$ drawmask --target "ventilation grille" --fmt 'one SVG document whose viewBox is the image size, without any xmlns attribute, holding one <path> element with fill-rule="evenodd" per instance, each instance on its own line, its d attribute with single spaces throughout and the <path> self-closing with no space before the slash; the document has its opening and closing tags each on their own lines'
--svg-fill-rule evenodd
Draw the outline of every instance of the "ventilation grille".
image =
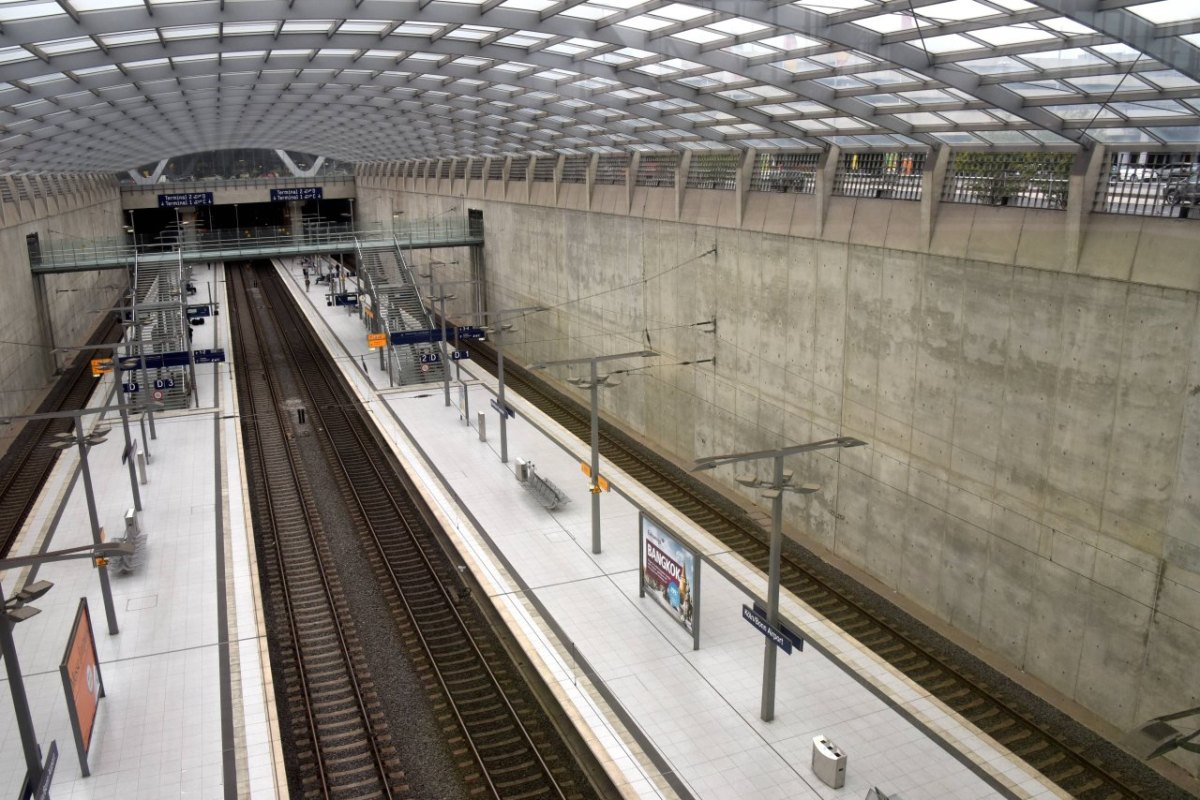
<svg viewBox="0 0 1200 800">
<path fill-rule="evenodd" d="M 509 174 L 509 182 L 526 182 L 528 174 L 530 158 L 527 156 L 520 156 L 512 158 Z"/>
<path fill-rule="evenodd" d="M 677 153 L 655 153 L 653 154 L 643 154 L 639 163 L 636 178 L 636 185 L 654 187 L 674 187 L 679 157 Z"/>
<path fill-rule="evenodd" d="M 815 191 L 816 173 L 821 157 L 819 153 L 762 153 L 757 156 L 751 178 L 750 187 L 752 191 L 770 192 L 803 193 L 811 194 Z"/>
<path fill-rule="evenodd" d="M 627 152 L 620 154 L 601 154 L 598 161 L 595 180 L 595 184 L 624 185 L 630 161 L 630 156 Z"/>
<path fill-rule="evenodd" d="M 554 156 L 538 157 L 535 166 L 533 180 L 536 182 L 553 182 L 556 164 L 558 159 Z"/>
<path fill-rule="evenodd" d="M 576 156 L 567 156 L 565 159 L 561 183 L 569 183 L 582 184 L 586 183 L 586 177 L 588 166 L 590 162 L 590 157 L 585 155 L 580 155 Z"/>
<path fill-rule="evenodd" d="M 1157 155 L 1162 159 L 1167 158 L 1165 154 L 1149 154 L 1145 157 L 1149 163 L 1134 163 L 1139 154 L 1118 152 L 1112 154 L 1098 182 L 1094 210 L 1098 212 L 1146 216 L 1200 218 L 1200 211 L 1194 211 L 1193 207 L 1200 204 L 1200 162 L 1164 161 L 1151 161 Z"/>
<path fill-rule="evenodd" d="M 737 151 L 728 153 L 705 153 L 694 155 L 689 168 L 687 188 L 700 188 L 730 190 L 735 189 L 737 170 L 741 156 Z"/>
</svg>

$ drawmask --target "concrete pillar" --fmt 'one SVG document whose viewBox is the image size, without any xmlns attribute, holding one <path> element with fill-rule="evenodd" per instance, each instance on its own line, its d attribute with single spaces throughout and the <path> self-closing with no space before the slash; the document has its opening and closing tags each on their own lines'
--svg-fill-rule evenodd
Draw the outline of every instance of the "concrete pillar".
<svg viewBox="0 0 1200 800">
<path fill-rule="evenodd" d="M 632 204 L 633 194 L 636 184 L 637 175 L 642 155 L 640 151 L 634 151 L 631 156 L 630 162 L 626 174 L 626 194 L 625 213 L 629 214 L 632 208 Z"/>
<path fill-rule="evenodd" d="M 951 151 L 948 146 L 942 146 L 931 152 L 925 163 L 921 176 L 922 182 L 921 207 L 921 241 L 924 247 L 928 248 L 931 242 L 938 208 L 940 202 Z"/>
<path fill-rule="evenodd" d="M 757 149 L 748 147 L 744 154 L 742 163 L 737 172 L 735 185 L 737 212 L 737 227 L 742 228 L 746 204 L 757 156 Z"/>
<path fill-rule="evenodd" d="M 814 194 L 816 202 L 818 222 L 817 230 L 819 236 L 822 232 L 825 224 L 836 171 L 841 155 L 839 146 L 831 145 L 819 161 L 815 175 L 815 183 Z"/>
<path fill-rule="evenodd" d="M 595 178 L 598 166 L 599 157 L 599 153 L 593 153 L 588 164 L 585 181 L 585 193 L 586 197 L 585 210 L 591 211 L 592 201 L 592 196 L 595 185 Z"/>
<path fill-rule="evenodd" d="M 1078 265 L 1088 221 L 1090 219 L 1101 174 L 1107 161 L 1107 153 L 1103 145 L 1097 145 L 1089 150 L 1083 150 L 1076 154 L 1069 180 L 1064 243 L 1064 267 L 1073 271 Z"/>
<path fill-rule="evenodd" d="M 561 154 L 558 157 L 554 172 L 553 183 L 553 191 L 554 203 L 557 207 L 559 201 L 560 191 L 566 160 L 566 156 Z"/>
<path fill-rule="evenodd" d="M 682 155 L 676 170 L 675 183 L 675 210 L 674 219 L 677 221 L 681 219 L 683 201 L 688 179 L 693 152 L 687 149 Z"/>
</svg>

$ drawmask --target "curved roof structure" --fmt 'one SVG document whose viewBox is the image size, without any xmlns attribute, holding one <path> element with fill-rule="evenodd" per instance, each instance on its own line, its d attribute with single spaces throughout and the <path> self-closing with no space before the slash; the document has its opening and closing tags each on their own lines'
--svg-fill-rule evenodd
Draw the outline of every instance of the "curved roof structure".
<svg viewBox="0 0 1200 800">
<path fill-rule="evenodd" d="M 1135 149 L 1200 149 L 1200 1 L 1190 0 L 580 0 L 0 0 L 0 171 L 116 171 L 181 153 L 240 146 L 297 149 L 353 162 L 580 151 L 598 147 L 660 149 L 744 147 L 906 149 L 943 145 L 970 148 L 1079 148 L 1096 142 Z"/>
</svg>

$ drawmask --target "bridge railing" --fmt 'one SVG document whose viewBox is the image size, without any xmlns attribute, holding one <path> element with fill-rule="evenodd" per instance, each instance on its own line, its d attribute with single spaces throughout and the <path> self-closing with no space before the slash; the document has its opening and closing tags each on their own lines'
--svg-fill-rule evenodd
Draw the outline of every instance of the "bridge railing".
<svg viewBox="0 0 1200 800">
<path fill-rule="evenodd" d="M 186 232 L 182 236 L 135 244 L 123 239 L 69 240 L 46 240 L 30 251 L 31 267 L 40 272 L 84 266 L 116 266 L 132 263 L 135 256 L 142 257 L 164 256 L 182 251 L 185 260 L 204 260 L 206 256 L 225 259 L 256 258 L 271 254 L 292 254 L 304 252 L 353 252 L 356 248 L 356 240 L 367 246 L 414 248 L 482 242 L 482 223 L 459 218 L 419 220 L 398 224 L 390 230 L 379 224 L 360 225 L 352 229 L 347 225 L 331 223 L 307 226 L 298 233 L 285 226 Z"/>
</svg>

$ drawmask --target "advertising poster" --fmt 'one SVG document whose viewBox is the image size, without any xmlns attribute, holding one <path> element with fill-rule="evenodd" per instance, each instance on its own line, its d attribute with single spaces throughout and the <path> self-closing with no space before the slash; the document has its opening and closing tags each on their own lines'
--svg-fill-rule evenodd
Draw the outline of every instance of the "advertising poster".
<svg viewBox="0 0 1200 800">
<path fill-rule="evenodd" d="M 683 627 L 692 634 L 697 648 L 699 639 L 699 607 L 700 561 L 693 552 L 667 532 L 657 521 L 643 513 L 640 516 L 641 567 L 641 596 L 651 596 Z"/>
<path fill-rule="evenodd" d="M 104 694 L 87 603 L 84 597 L 80 603 L 64 657 L 60 667 L 83 773 L 85 777 L 89 775 L 87 758 L 99 701 Z"/>
</svg>

